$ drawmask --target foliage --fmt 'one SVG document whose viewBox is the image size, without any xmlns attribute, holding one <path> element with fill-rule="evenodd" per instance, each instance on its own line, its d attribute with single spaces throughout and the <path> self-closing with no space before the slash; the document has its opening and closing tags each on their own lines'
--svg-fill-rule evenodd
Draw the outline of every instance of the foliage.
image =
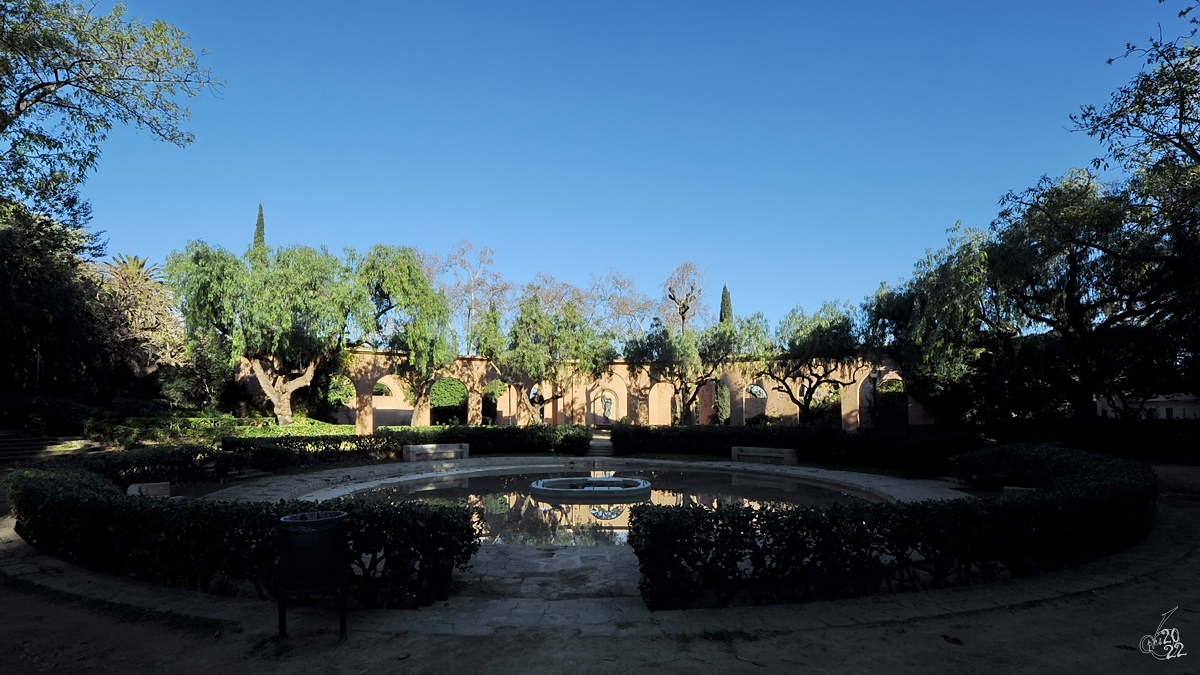
<svg viewBox="0 0 1200 675">
<path fill-rule="evenodd" d="M 1147 534 L 1155 511 L 1156 477 L 1153 470 L 1141 464 L 1080 452 L 1041 447 L 992 449 L 955 462 L 965 475 L 978 476 L 965 466 L 1001 466 L 1038 484 L 1040 491 L 996 498 L 866 504 L 838 502 L 826 508 L 758 509 L 725 506 L 712 511 L 691 507 L 637 505 L 632 508 L 629 541 L 639 559 L 641 595 L 651 610 L 676 609 L 702 605 L 724 606 L 739 598 L 759 603 L 796 602 L 970 584 L 1075 565 L 1123 549 Z"/>
<path fill-rule="evenodd" d="M 355 324 L 360 333 L 355 341 L 386 348 L 394 353 L 403 353 L 403 358 L 393 359 L 392 370 L 406 383 L 406 395 L 414 406 L 414 419 L 418 419 L 429 404 L 431 389 L 457 357 L 457 339 L 452 330 L 450 309 L 446 296 L 432 286 L 422 269 L 420 258 L 412 248 L 376 245 L 361 256 L 352 256 L 357 283 L 369 299 L 369 306 L 363 306 L 356 315 Z"/>
<path fill-rule="evenodd" d="M 931 430 L 917 432 L 865 429 L 853 434 L 840 431 L 840 420 L 831 420 L 832 424 L 826 427 L 782 425 L 736 426 L 647 426 L 623 424 L 613 425 L 612 436 L 613 452 L 619 456 L 655 454 L 705 455 L 728 461 L 732 446 L 794 448 L 802 463 L 834 463 L 897 470 L 914 475 L 930 476 L 945 473 L 949 456 L 982 446 L 979 433 Z"/>
<path fill-rule="evenodd" d="M 732 308 L 731 296 L 728 290 L 727 286 L 723 285 L 718 323 L 728 323 L 733 321 L 734 314 Z"/>
<path fill-rule="evenodd" d="M 700 332 L 673 329 L 656 318 L 645 335 L 632 338 L 625 343 L 623 356 L 633 377 L 644 371 L 652 381 L 670 383 L 674 393 L 673 400 L 681 412 L 680 421 L 689 425 L 695 423 L 695 409 L 702 387 L 718 378 L 723 368 L 743 352 L 742 335 L 733 323 L 719 323 Z"/>
<path fill-rule="evenodd" d="M 592 276 L 586 300 L 589 311 L 595 319 L 602 332 L 612 336 L 615 342 L 619 343 L 632 336 L 644 334 L 655 313 L 656 304 L 654 300 L 637 290 L 634 280 L 622 274 L 617 270 L 611 267 L 603 277 Z"/>
<path fill-rule="evenodd" d="M 348 511 L 350 593 L 367 607 L 419 606 L 449 596 L 452 569 L 464 568 L 479 546 L 471 512 L 468 508 L 407 502 L 394 505 L 335 500 L 331 502 L 235 502 L 155 499 L 122 494 L 105 476 L 115 476 L 123 483 L 165 478 L 175 480 L 178 474 L 138 471 L 145 462 L 194 467 L 191 450 L 109 453 L 81 462 L 49 462 L 10 473 L 4 482 L 20 535 L 34 547 L 92 569 L 210 592 L 232 593 L 240 582 L 251 582 L 261 597 L 273 591 L 279 518 L 290 513 L 335 509 Z M 166 460 L 173 453 L 177 461 Z"/>
<path fill-rule="evenodd" d="M 507 307 L 512 286 L 490 267 L 494 264 L 494 250 L 487 246 L 477 250 L 471 242 L 463 238 L 443 260 L 434 255 L 425 256 L 423 266 L 429 279 L 436 282 L 438 288 L 447 300 L 454 322 L 459 328 L 457 334 L 465 341 L 461 346 L 462 354 L 477 354 L 472 337 L 478 329 L 477 325 L 492 306 L 502 310 Z"/>
<path fill-rule="evenodd" d="M 265 224 L 262 204 L 260 203 L 258 208 L 258 212 L 254 234 L 252 242 L 252 249 L 256 249 L 265 248 Z"/>
<path fill-rule="evenodd" d="M 717 380 L 715 386 L 713 400 L 713 421 L 715 424 L 722 425 L 728 424 L 731 414 L 731 392 L 729 387 L 724 380 Z"/>
<path fill-rule="evenodd" d="M 31 212 L 20 204 L 0 199 L 0 313 L 5 318 L 0 324 L 0 341 L 4 346 L 0 358 L 0 390 L 17 400 L 39 395 L 88 395 L 106 387 L 113 371 L 103 307 L 97 300 L 97 279 L 86 271 L 81 258 L 96 252 L 87 237 L 78 230 Z M 6 407 L 19 401 L 5 401 Z"/>
<path fill-rule="evenodd" d="M 133 448 L 145 443 L 189 443 L 212 447 L 221 437 L 235 433 L 240 427 L 267 423 L 262 419 L 239 419 L 231 416 L 203 417 L 160 416 L 148 417 L 117 417 L 108 415 L 90 417 L 85 420 L 83 434 L 86 438 L 114 446 Z"/>
<path fill-rule="evenodd" d="M 175 309 L 174 298 L 162 278 L 160 268 L 143 258 L 118 254 L 109 262 L 91 265 L 91 272 L 97 276 L 98 295 L 103 309 L 112 352 L 121 360 L 125 361 L 136 377 L 144 377 L 154 372 L 161 366 L 181 366 L 186 358 L 186 345 L 182 321 Z"/>
<path fill-rule="evenodd" d="M 1049 328 L 1061 340 L 1069 359 L 1071 380 L 1077 383 L 1068 394 L 1076 417 L 1084 418 L 1096 416 L 1094 397 L 1102 388 L 1101 344 L 1107 332 L 1115 326 L 1136 325 L 1153 310 L 1145 294 L 1152 291 L 1153 268 L 1141 259 L 1155 255 L 1160 242 L 1150 232 L 1129 226 L 1132 206 L 1126 193 L 1115 191 L 1105 193 L 1091 174 L 1076 172 L 1054 182 L 1046 182 L 1020 195 L 1009 195 L 1006 208 L 993 226 L 997 237 L 988 250 L 994 282 L 1028 321 Z"/>
<path fill-rule="evenodd" d="M 1145 46 L 1128 45 L 1125 57 L 1142 61 L 1142 69 L 1102 106 L 1086 106 L 1073 118 L 1075 129 L 1098 139 L 1106 150 L 1094 167 L 1122 169 L 1125 176 L 1106 185 L 1090 172 L 1076 170 L 1057 180 L 1044 179 L 1032 189 L 1008 195 L 990 234 L 968 233 L 919 265 L 913 281 L 899 289 L 885 289 L 867 304 L 873 345 L 898 363 L 913 395 L 934 409 L 941 420 L 995 422 L 1028 416 L 1057 416 L 1064 402 L 1080 424 L 1095 425 L 1095 397 L 1103 397 L 1123 416 L 1134 420 L 1146 398 L 1186 389 L 1200 367 L 1200 223 L 1200 124 L 1193 112 L 1200 98 L 1200 50 L 1187 39 L 1158 39 Z"/>
<path fill-rule="evenodd" d="M 179 127 L 190 114 L 177 100 L 198 95 L 205 87 L 222 86 L 199 62 L 184 32 L 159 19 L 147 24 L 137 17 L 127 17 L 124 5 L 118 3 L 106 14 L 93 14 L 96 5 L 78 5 L 67 1 L 19 0 L 0 3 L 0 177 L 0 197 L 21 202 L 74 225 L 87 219 L 87 206 L 79 202 L 75 189 L 98 163 L 101 142 L 115 125 L 131 125 L 146 129 L 162 140 L 181 146 L 191 143 L 192 135 Z"/>
<path fill-rule="evenodd" d="M 500 314 L 496 308 L 491 308 L 481 323 L 475 339 L 480 354 L 487 357 L 504 382 L 517 391 L 518 404 L 526 420 L 533 424 L 543 419 L 542 408 L 551 401 L 562 396 L 564 391 L 571 383 L 584 379 L 594 381 L 609 372 L 616 354 L 609 337 L 600 331 L 574 299 L 568 299 L 549 307 L 543 301 L 544 286 L 533 284 L 527 287 L 506 334 L 502 332 Z M 551 385 L 553 392 L 548 398 L 539 386 Z"/>
<path fill-rule="evenodd" d="M 754 335 L 750 371 L 754 376 L 766 378 L 773 383 L 773 390 L 784 393 L 799 408 L 801 422 L 807 422 L 814 403 L 820 400 L 819 396 L 833 387 L 845 386 L 854 382 L 853 368 L 858 362 L 862 352 L 858 335 L 848 307 L 826 302 L 817 312 L 808 316 L 800 306 L 793 309 L 780 323 L 772 340 L 766 341 L 761 320 L 751 323 L 758 328 L 748 333 Z"/>
<path fill-rule="evenodd" d="M 222 442 L 223 449 L 232 452 L 248 453 L 256 457 L 251 464 L 256 468 L 273 471 L 293 466 L 399 458 L 404 445 L 467 443 L 472 457 L 500 454 L 560 454 L 585 455 L 590 444 L 591 431 L 580 425 L 513 427 L 451 425 L 434 427 L 389 427 L 372 436 L 352 435 L 352 429 L 341 435 L 292 435 L 290 427 L 270 427 L 241 430 L 240 437 L 226 437 Z"/>
<path fill-rule="evenodd" d="M 468 392 L 465 385 L 459 380 L 452 378 L 442 378 L 436 382 L 432 390 L 430 400 L 432 406 L 439 407 L 454 407 L 466 405 Z"/>
<path fill-rule="evenodd" d="M 252 248 L 242 259 L 221 248 L 213 248 L 202 242 L 190 242 L 183 253 L 172 253 L 168 260 L 167 272 L 180 304 L 189 338 L 194 344 L 203 339 L 226 341 L 230 346 L 231 366 L 244 360 L 271 402 L 281 425 L 292 422 L 292 393 L 311 384 L 319 366 L 341 354 L 350 315 L 362 301 L 347 265 L 327 251 L 298 246 L 269 250 Z"/>
</svg>

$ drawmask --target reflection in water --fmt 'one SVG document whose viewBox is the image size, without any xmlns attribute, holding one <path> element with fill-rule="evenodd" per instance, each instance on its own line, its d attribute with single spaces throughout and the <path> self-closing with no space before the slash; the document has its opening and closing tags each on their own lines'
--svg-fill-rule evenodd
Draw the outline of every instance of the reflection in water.
<svg viewBox="0 0 1200 675">
<path fill-rule="evenodd" d="M 629 504 L 557 504 L 543 501 L 530 495 L 529 486 L 533 480 L 557 477 L 629 477 L 649 480 L 653 487 L 650 496 L 639 502 L 666 505 L 693 505 L 711 509 L 724 505 L 737 506 L 788 508 L 798 505 L 822 505 L 854 497 L 782 477 L 727 474 L 712 472 L 650 471 L 605 471 L 586 474 L 581 472 L 527 473 L 470 477 L 442 477 L 426 482 L 376 488 L 351 495 L 353 499 L 394 502 L 416 499 L 423 501 L 476 507 L 483 535 L 481 541 L 488 544 L 513 544 L 547 546 L 619 545 L 623 543 L 628 533 Z"/>
</svg>

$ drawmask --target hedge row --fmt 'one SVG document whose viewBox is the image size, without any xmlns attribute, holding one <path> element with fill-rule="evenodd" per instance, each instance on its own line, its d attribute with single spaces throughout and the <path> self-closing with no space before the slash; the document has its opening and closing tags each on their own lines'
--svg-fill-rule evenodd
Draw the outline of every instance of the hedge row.
<svg viewBox="0 0 1200 675">
<path fill-rule="evenodd" d="M 206 417 L 179 417 L 162 415 L 145 417 L 88 417 L 83 422 L 83 436 L 109 445 L 130 448 L 149 442 L 156 443 L 179 442 L 206 444 L 214 443 L 224 436 L 237 434 L 240 430 L 273 424 L 272 420 L 265 418 L 237 418 L 230 416 Z"/>
<path fill-rule="evenodd" d="M 469 443 L 471 457 L 498 454 L 586 454 L 591 438 L 590 430 L 582 426 L 483 427 L 453 425 L 441 427 L 392 427 L 370 436 L 345 435 L 341 436 L 289 436 L 274 438 L 245 438 L 227 437 L 222 440 L 222 450 L 250 454 L 250 465 L 263 470 L 276 471 L 286 467 L 358 460 L 374 460 L 400 457 L 403 445 Z"/>
<path fill-rule="evenodd" d="M 726 605 L 736 600 L 758 603 L 788 603 L 992 581 L 1004 573 L 1017 576 L 1074 565 L 1121 550 L 1141 539 L 1149 530 L 1155 509 L 1156 475 L 1149 467 L 1132 461 L 1045 446 L 991 449 L 955 458 L 953 467 L 966 479 L 993 484 L 1013 480 L 1039 490 L 992 498 L 890 503 L 837 503 L 829 507 L 781 510 L 723 507 L 711 512 L 693 507 L 639 505 L 632 507 L 629 541 L 639 559 L 641 595 L 651 610 Z"/>
<path fill-rule="evenodd" d="M 126 496 L 107 476 L 147 478 L 146 466 L 177 467 L 176 475 L 184 475 L 187 451 L 148 449 L 142 455 L 165 455 L 157 460 L 145 456 L 139 461 L 128 461 L 127 452 L 107 454 L 90 465 L 53 461 L 11 472 L 4 480 L 8 501 L 17 520 L 16 532 L 36 548 L 89 568 L 208 592 L 231 593 L 243 582 L 251 583 L 262 598 L 273 592 L 279 518 L 290 513 L 319 510 L 347 510 L 351 595 L 368 607 L 395 607 L 428 604 L 448 596 L 453 569 L 464 568 L 479 546 L 470 508 L 409 502 L 392 505 L 346 500 L 268 503 L 162 499 Z"/>
<path fill-rule="evenodd" d="M 892 469 L 923 475 L 944 474 L 951 456 L 982 447 L 984 441 L 980 434 L 967 431 L 918 430 L 888 431 L 864 429 L 852 435 L 836 429 L 789 426 L 645 426 L 618 424 L 612 430 L 613 451 L 618 455 L 647 454 L 651 453 L 704 455 L 729 459 L 732 446 L 772 447 L 797 449 L 800 460 L 807 463 L 836 463 Z"/>
</svg>

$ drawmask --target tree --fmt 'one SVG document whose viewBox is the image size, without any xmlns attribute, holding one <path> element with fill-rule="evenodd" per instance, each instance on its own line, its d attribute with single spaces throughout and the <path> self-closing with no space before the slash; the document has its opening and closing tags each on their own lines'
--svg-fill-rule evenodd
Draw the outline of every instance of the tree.
<svg viewBox="0 0 1200 675">
<path fill-rule="evenodd" d="M 86 271 L 86 258 L 97 251 L 91 239 L 77 229 L 31 211 L 22 204 L 0 198 L 0 317 L 0 345 L 0 390 L 9 404 L 18 405 L 38 394 L 66 395 L 93 393 L 107 376 L 107 347 L 109 343 L 101 306 L 98 301 L 98 278 Z"/>
<path fill-rule="evenodd" d="M 253 240 L 252 248 L 259 249 L 266 246 L 265 239 L 265 224 L 262 204 L 258 204 L 258 212 Z"/>
<path fill-rule="evenodd" d="M 731 297 L 727 286 L 723 286 L 722 293 L 719 317 L 719 323 L 726 323 L 732 322 L 734 317 L 732 307 Z"/>
<path fill-rule="evenodd" d="M 987 250 L 995 284 L 1014 304 L 1017 310 L 1033 324 L 1045 326 L 1061 339 L 1070 358 L 1074 384 L 1069 397 L 1075 417 L 1084 421 L 1097 416 L 1094 398 L 1103 389 L 1104 334 L 1121 325 L 1137 325 L 1154 313 L 1157 267 L 1147 261 L 1162 244 L 1151 232 L 1129 225 L 1136 222 L 1136 207 L 1123 190 L 1106 190 L 1087 172 L 1074 172 L 1057 181 L 1046 180 L 1031 190 L 1005 198 L 1007 207 L 993 226 L 997 236 Z"/>
<path fill-rule="evenodd" d="M 386 348 L 404 354 L 393 364 L 397 374 L 406 384 L 406 394 L 414 407 L 414 420 L 421 418 L 428 407 L 433 387 L 458 356 L 457 340 L 452 328 L 450 307 L 445 294 L 433 287 L 422 268 L 420 256 L 411 248 L 376 245 L 361 256 L 352 256 L 357 282 L 371 304 L 360 309 L 354 323 L 362 332 L 355 341 Z"/>
<path fill-rule="evenodd" d="M 1129 84 L 1117 90 L 1105 106 L 1085 106 L 1073 119 L 1076 129 L 1102 141 L 1107 154 L 1093 162 L 1097 167 L 1115 163 L 1128 173 L 1128 195 L 1142 209 L 1132 228 L 1154 238 L 1159 245 L 1152 251 L 1138 251 L 1136 260 L 1151 268 L 1143 281 L 1148 285 L 1143 300 L 1151 310 L 1144 322 L 1179 338 L 1183 350 L 1181 367 L 1200 376 L 1200 308 L 1194 299 L 1200 294 L 1200 102 L 1200 48 L 1186 39 L 1196 35 L 1194 30 L 1188 36 L 1174 40 L 1152 39 L 1147 47 L 1128 45 L 1124 57 L 1142 60 L 1145 65 Z M 1192 2 L 1179 16 L 1189 16 L 1200 4 Z"/>
<path fill-rule="evenodd" d="M 167 262 L 167 276 L 179 300 L 189 338 L 195 342 L 214 336 L 229 343 L 232 365 L 244 360 L 272 405 L 280 425 L 292 423 L 292 397 L 296 391 L 311 384 L 319 366 L 339 356 L 344 346 L 348 321 L 353 312 L 361 313 L 362 298 L 348 266 L 326 250 L 295 246 L 265 252 L 259 261 L 252 260 L 253 249 L 241 258 L 221 248 L 194 241 L 181 253 L 172 253 Z"/>
<path fill-rule="evenodd" d="M 677 267 L 662 285 L 663 299 L 660 315 L 667 324 L 678 327 L 682 334 L 688 334 L 689 322 L 694 322 L 705 317 L 706 307 L 703 302 L 704 279 L 699 267 L 690 262 L 685 262 Z"/>
<path fill-rule="evenodd" d="M 480 354 L 489 359 L 503 381 L 517 391 L 518 404 L 530 422 L 543 419 L 541 412 L 545 405 L 563 396 L 566 388 L 580 379 L 598 379 L 608 372 L 616 355 L 610 337 L 600 332 L 574 301 L 568 300 L 559 311 L 551 312 L 544 307 L 542 297 L 543 288 L 534 283 L 526 287 L 508 331 L 502 334 L 500 312 L 492 307 L 482 322 L 475 339 Z M 546 398 L 544 386 L 549 384 L 554 392 Z"/>
<path fill-rule="evenodd" d="M 494 250 L 488 247 L 476 250 L 471 242 L 463 238 L 444 260 L 439 260 L 436 255 L 427 256 L 423 265 L 428 278 L 435 281 L 446 296 L 458 329 L 456 333 L 464 339 L 462 350 L 467 354 L 477 353 L 470 339 L 481 316 L 494 306 L 503 311 L 507 306 L 512 287 L 500 274 L 491 268 L 494 263 Z"/>
<path fill-rule="evenodd" d="M 615 341 L 623 341 L 633 336 L 645 334 L 655 314 L 655 301 L 648 296 L 639 292 L 633 279 L 625 276 L 615 269 L 611 267 L 604 277 L 591 276 L 589 288 L 585 295 L 588 304 L 601 330 L 613 336 Z"/>
<path fill-rule="evenodd" d="M 755 376 L 767 378 L 773 382 L 773 390 L 786 394 L 798 408 L 801 423 L 807 419 L 817 395 L 832 386 L 847 386 L 855 382 L 852 369 L 862 352 L 849 307 L 826 302 L 818 311 L 809 316 L 801 307 L 794 308 L 779 324 L 771 341 L 761 341 L 753 370 Z M 761 336 L 765 319 L 751 320 L 761 328 L 753 332 Z"/>
<path fill-rule="evenodd" d="M 129 366 L 136 377 L 141 378 L 153 373 L 159 366 L 180 366 L 184 360 L 186 349 L 182 321 L 175 309 L 174 299 L 162 276 L 162 269 L 143 258 L 118 254 L 109 262 L 92 266 L 93 273 L 98 276 L 98 292 L 107 322 L 113 351 Z"/>
<path fill-rule="evenodd" d="M 624 347 L 624 358 L 633 377 L 644 371 L 651 380 L 670 384 L 679 414 L 679 422 L 685 425 L 696 424 L 695 409 L 701 389 L 705 385 L 716 380 L 724 366 L 734 360 L 743 350 L 738 330 L 731 324 L 719 324 L 700 332 L 693 331 L 685 332 L 668 326 L 656 318 L 647 334 L 627 341 Z"/>
<path fill-rule="evenodd" d="M 222 86 L 207 68 L 201 67 L 185 33 L 160 19 L 146 24 L 139 18 L 127 18 L 125 7 L 118 3 L 106 14 L 92 14 L 97 5 L 77 5 L 67 1 L 3 0 L 0 9 L 0 196 L 23 203 L 77 227 L 87 219 L 87 207 L 78 198 L 77 189 L 100 158 L 100 143 L 117 123 L 146 129 L 160 139 L 181 146 L 191 143 L 193 136 L 179 127 L 191 113 L 177 99 L 197 96 L 205 87 Z"/>
<path fill-rule="evenodd" d="M 660 307 L 660 317 L 655 319 L 648 331 L 625 341 L 624 356 L 632 377 L 644 370 L 653 381 L 663 381 L 671 384 L 680 421 L 686 425 L 696 424 L 696 405 L 701 387 L 715 379 L 719 369 L 733 357 L 738 348 L 738 336 L 733 324 L 721 324 L 700 332 L 694 326 L 705 314 L 702 273 L 694 263 L 686 262 L 676 268 L 662 285 L 663 301 Z"/>
<path fill-rule="evenodd" d="M 906 391 L 931 408 L 940 419 L 950 423 L 969 418 L 978 422 L 1009 418 L 1011 372 L 1015 365 L 1020 334 L 1029 324 L 994 281 L 988 248 L 993 241 L 986 231 L 952 229 L 949 244 L 918 262 L 911 281 L 896 289 L 884 287 L 863 304 L 866 356 L 875 362 L 886 356 L 897 365 L 904 377 Z"/>
</svg>

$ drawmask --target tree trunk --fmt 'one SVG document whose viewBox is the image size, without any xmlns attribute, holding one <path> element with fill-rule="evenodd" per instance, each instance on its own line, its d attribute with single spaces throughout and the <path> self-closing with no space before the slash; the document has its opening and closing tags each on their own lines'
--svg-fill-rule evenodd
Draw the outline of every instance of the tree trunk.
<svg viewBox="0 0 1200 675">
<path fill-rule="evenodd" d="M 313 378 L 317 364 L 317 360 L 310 361 L 300 376 L 289 380 L 286 373 L 280 370 L 278 363 L 274 358 L 250 358 L 250 364 L 257 381 L 271 402 L 280 426 L 293 424 L 291 397 L 295 391 L 310 384 Z"/>
</svg>

